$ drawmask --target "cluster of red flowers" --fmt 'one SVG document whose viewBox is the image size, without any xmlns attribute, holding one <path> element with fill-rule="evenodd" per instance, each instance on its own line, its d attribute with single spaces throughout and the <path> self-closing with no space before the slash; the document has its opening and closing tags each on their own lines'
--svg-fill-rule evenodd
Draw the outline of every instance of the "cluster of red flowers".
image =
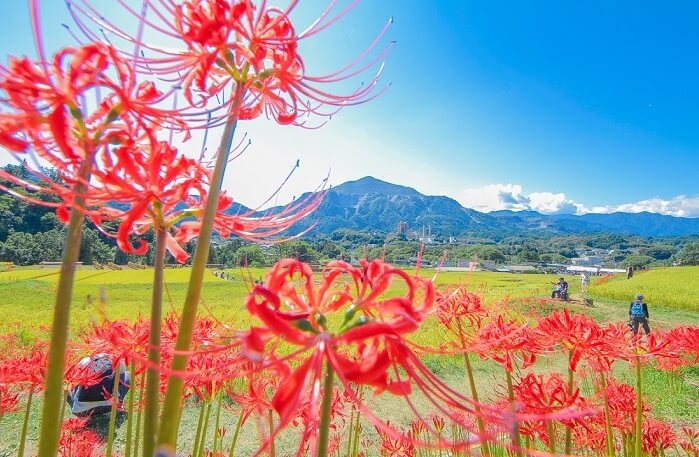
<svg viewBox="0 0 699 457">
<path fill-rule="evenodd" d="M 456 451 L 474 446 L 513 446 L 502 440 L 515 425 L 527 448 L 538 442 L 550 449 L 563 444 L 563 431 L 571 429 L 574 449 L 605 451 L 605 439 L 611 429 L 613 446 L 621 451 L 634 434 L 637 393 L 631 385 L 613 379 L 608 364 L 599 364 L 599 357 L 645 363 L 651 358 L 663 369 L 695 364 L 699 347 L 693 338 L 697 327 L 679 327 L 667 332 L 659 331 L 642 343 L 613 325 L 601 326 L 585 315 L 556 312 L 533 323 L 511 320 L 484 307 L 479 297 L 462 290 L 435 293 L 431 281 L 410 275 L 379 260 L 363 261 L 359 267 L 343 262 L 330 262 L 317 277 L 306 263 L 285 259 L 272 268 L 263 284 L 256 285 L 246 299 L 246 307 L 260 324 L 240 332 L 211 317 L 197 320 L 186 370 L 177 374 L 169 371 L 179 324 L 177 316 L 167 315 L 162 329 L 160 355 L 161 391 L 168 375 L 181 376 L 185 382 L 185 397 L 195 398 L 208 422 L 211 406 L 223 402 L 223 408 L 241 418 L 236 432 L 251 419 L 256 424 L 262 449 L 272 446 L 279 431 L 286 427 L 300 428 L 298 455 L 309 455 L 318 441 L 321 401 L 327 393 L 323 381 L 331 371 L 336 376 L 329 408 L 331 429 L 329 449 L 341 450 L 348 430 L 355 435 L 356 455 L 377 448 L 386 456 L 413 456 L 428 448 Z M 508 373 L 519 373 L 538 358 L 550 357 L 561 351 L 569 356 L 569 370 L 581 377 L 591 377 L 598 386 L 591 395 L 583 395 L 577 382 L 571 384 L 556 372 L 542 375 L 527 371 L 513 380 L 511 405 L 506 397 L 492 399 L 491 403 L 479 403 L 453 391 L 420 362 L 425 349 L 432 355 L 441 351 L 412 344 L 409 337 L 432 313 L 453 338 L 441 350 L 442 354 L 471 353 L 499 362 Z M 132 323 L 107 321 L 89 328 L 68 353 L 66 385 L 95 383 L 94 374 L 78 369 L 79 355 L 109 353 L 113 364 L 124 363 L 131 371 L 133 392 L 143 388 L 143 374 L 150 364 L 147 358 L 149 325 L 144 319 Z M 40 390 L 47 359 L 42 345 L 24 355 L 25 349 L 8 350 L 0 365 L 1 412 L 15 412 L 23 395 Z M 677 445 L 696 450 L 696 438 L 690 433 L 678 434 L 668 425 L 651 416 L 651 405 L 643 404 L 643 450 L 653 456 Z M 403 398 L 415 418 L 407 431 L 381 419 L 373 409 L 369 394 L 380 400 L 384 394 Z M 85 424 L 72 418 L 60 441 L 64 455 L 86 455 L 94 436 L 77 433 Z M 361 437 L 360 415 L 374 423 L 380 445 Z M 216 424 L 214 448 L 206 452 L 220 452 L 222 440 L 233 432 Z M 414 407 L 412 394 L 416 389 L 431 407 Z M 597 384 L 599 375 L 606 375 L 604 387 Z M 483 420 L 485 433 L 478 431 L 477 420 Z M 17 347 L 7 336 L 7 348 Z"/>
<path fill-rule="evenodd" d="M 257 426 L 261 451 L 273 451 L 278 433 L 289 426 L 301 429 L 296 454 L 336 455 L 342 452 L 345 431 L 349 431 L 347 454 L 358 455 L 380 449 L 381 455 L 414 456 L 429 448 L 451 454 L 468 453 L 477 447 L 483 456 L 503 450 L 514 455 L 537 448 L 612 452 L 633 447 L 655 456 L 678 444 L 689 453 L 697 451 L 697 435 L 687 430 L 682 439 L 667 425 L 653 418 L 639 391 L 611 377 L 611 364 L 622 361 L 669 370 L 699 363 L 699 328 L 685 327 L 654 333 L 643 342 L 618 325 L 601 326 L 589 317 L 559 311 L 533 322 L 516 314 L 494 313 L 485 307 L 478 296 L 461 289 L 437 293 L 433 282 L 380 261 L 330 262 L 317 276 L 305 262 L 282 260 L 248 294 L 243 305 L 255 320 L 249 329 L 236 331 L 213 317 L 195 319 L 211 232 L 254 240 L 278 235 L 321 204 L 316 193 L 275 214 L 234 213 L 232 197 L 219 193 L 226 164 L 234 157 L 233 136 L 237 122 L 265 116 L 278 123 L 309 127 L 309 117 L 327 118 L 344 106 L 365 102 L 383 92 L 377 85 L 387 48 L 375 50 L 391 21 L 358 57 L 339 70 L 321 77 L 308 74 L 299 43 L 337 22 L 357 1 L 342 9 L 334 0 L 307 29 L 299 32 L 290 17 L 300 2 L 291 0 L 286 8 L 245 0 L 142 0 L 140 10 L 118 1 L 137 25 L 135 33 L 102 13 L 88 0 L 72 0 L 67 4 L 78 28 L 70 30 L 78 44 L 47 57 L 40 37 L 38 0 L 29 0 L 38 59 L 12 58 L 0 70 L 0 144 L 30 172 L 31 180 L 0 172 L 10 186 L 2 189 L 31 202 L 52 206 L 78 235 L 84 216 L 114 238 L 123 251 L 144 255 L 149 246 L 140 238 L 151 229 L 164 237 L 164 246 L 181 263 L 188 257 L 180 245 L 200 235 L 203 254 L 194 267 L 182 319 L 171 314 L 160 327 L 160 304 L 154 292 L 152 322 L 104 322 L 91 328 L 63 354 L 68 325 L 72 275 L 59 285 L 53 343 L 47 354 L 44 344 L 25 352 L 10 338 L 0 356 L 0 415 L 16 412 L 25 397 L 27 416 L 33 396 L 49 379 L 40 454 L 51 456 L 57 439 L 60 455 L 93 455 L 101 439 L 76 418 L 66 420 L 60 438 L 49 429 L 57 423 L 60 387 L 91 386 L 99 376 L 78 363 L 82 355 L 110 354 L 112 366 L 127 366 L 132 380 L 128 407 L 112 396 L 113 407 L 153 414 L 144 427 L 144 450 L 154 446 L 160 396 L 166 392 L 159 441 L 162 452 L 175 452 L 180 406 L 189 397 L 201 406 L 192 456 L 221 455 L 227 431 L 219 422 L 222 409 L 239 415 L 230 447 L 232 456 L 242 426 L 252 420 Z M 508 393 L 481 401 L 473 379 L 470 353 L 502 365 Z M 472 395 L 455 391 L 426 365 L 424 356 L 463 355 Z M 196 160 L 173 146 L 174 135 L 181 135 L 186 149 L 191 132 L 225 126 L 212 169 L 201 151 Z M 373 406 L 386 396 L 398 397 L 414 418 L 408 430 L 384 420 Z M 410 339 L 434 314 L 448 339 L 440 348 L 423 347 Z M 561 353 L 568 358 L 567 379 L 556 373 L 540 375 L 526 371 L 534 362 Z M 323 88 L 369 72 L 372 78 L 342 96 Z M 64 268 L 78 259 L 79 235 L 68 239 Z M 371 422 L 381 443 L 375 446 L 362 435 L 362 421 Z M 584 376 L 593 379 L 597 392 L 585 396 L 577 381 Z M 137 390 L 155 399 L 135 401 Z M 208 430 L 213 426 L 213 444 L 208 448 Z M 44 172 L 44 165 L 56 168 L 56 174 Z M 106 451 L 111 454 L 113 427 Z M 186 102 L 178 107 L 180 89 Z"/>
<path fill-rule="evenodd" d="M 142 238 L 135 247 L 130 237 L 144 235 L 150 228 L 168 230 L 167 249 L 181 263 L 188 257 L 180 246 L 198 235 L 210 186 L 219 186 L 205 160 L 190 158 L 172 146 L 172 133 L 181 132 L 186 142 L 192 129 L 210 129 L 234 119 L 252 119 L 264 112 L 279 123 L 305 124 L 305 114 L 330 115 L 342 106 L 360 103 L 375 95 L 376 80 L 345 96 L 335 96 L 318 87 L 362 74 L 382 60 L 385 52 L 367 61 L 366 56 L 380 37 L 354 63 L 326 77 L 307 76 L 297 42 L 322 30 L 346 13 L 328 8 L 310 28 L 298 34 L 289 17 L 296 2 L 284 10 L 246 0 L 232 2 L 220 0 L 187 1 L 179 5 L 168 2 L 144 1 L 141 14 L 128 7 L 124 8 L 139 20 L 139 32 L 133 37 L 108 20 L 87 0 L 70 2 L 70 10 L 83 37 L 73 34 L 80 46 L 62 49 L 49 61 L 41 44 L 37 2 L 31 2 L 39 60 L 12 57 L 0 70 L 0 142 L 34 177 L 28 181 L 0 171 L 0 178 L 30 191 L 22 194 L 3 186 L 4 190 L 34 203 L 56 207 L 58 215 L 67 222 L 70 208 L 82 211 L 102 229 L 106 220 L 119 220 L 119 229 L 113 234 L 124 251 L 143 255 L 148 248 Z M 223 196 L 219 202 L 215 228 L 222 237 L 235 235 L 255 241 L 279 234 L 318 207 L 321 194 L 305 198 L 279 213 L 260 216 L 251 210 L 241 214 L 233 209 L 233 198 Z M 184 45 L 181 50 L 163 50 L 142 41 L 144 29 L 150 29 L 171 41 Z M 128 53 L 103 39 L 106 29 L 144 52 Z M 183 87 L 188 106 L 165 108 L 177 95 L 178 87 Z M 207 102 L 227 90 L 236 95 L 210 109 Z M 47 166 L 57 169 L 57 177 L 42 171 Z M 159 138 L 163 132 L 170 140 L 166 141 Z M 219 153 L 232 155 L 227 148 Z"/>
</svg>

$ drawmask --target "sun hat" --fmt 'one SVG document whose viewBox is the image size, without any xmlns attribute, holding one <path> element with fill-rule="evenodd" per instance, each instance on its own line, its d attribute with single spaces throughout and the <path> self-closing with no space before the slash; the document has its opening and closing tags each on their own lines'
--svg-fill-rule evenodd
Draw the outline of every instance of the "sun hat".
<svg viewBox="0 0 699 457">
<path fill-rule="evenodd" d="M 635 296 L 636 300 L 640 301 L 644 299 L 644 298 L 643 294 L 639 293 Z"/>
</svg>

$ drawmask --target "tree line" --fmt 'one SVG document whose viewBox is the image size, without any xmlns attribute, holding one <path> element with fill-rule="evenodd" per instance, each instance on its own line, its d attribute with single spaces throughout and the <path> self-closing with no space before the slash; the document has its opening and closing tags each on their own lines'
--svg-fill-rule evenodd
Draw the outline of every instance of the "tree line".
<svg viewBox="0 0 699 457">
<path fill-rule="evenodd" d="M 622 267 L 631 266 L 638 268 L 675 264 L 684 265 L 699 265 L 699 237 L 650 238 L 610 234 L 549 236 L 526 235 L 510 236 L 496 242 L 488 239 L 464 237 L 454 244 L 432 244 L 424 247 L 423 257 L 426 262 L 439 262 L 446 250 L 451 261 L 476 259 L 489 260 L 499 263 L 541 262 L 566 264 L 588 250 L 601 249 L 612 251 L 608 260 Z M 399 263 L 414 259 L 421 248 L 420 243 L 406 239 L 403 235 L 373 231 L 338 229 L 328 235 L 318 234 L 279 243 L 274 241 L 266 245 L 251 244 L 240 239 L 214 240 L 208 262 L 228 266 L 267 266 L 284 257 L 296 258 L 309 263 L 319 263 L 334 259 L 351 259 L 384 257 L 388 262 Z M 3 192 L 0 195 L 0 260 L 22 265 L 38 264 L 42 262 L 57 262 L 61 259 L 65 227 L 50 208 L 32 204 Z M 151 247 L 143 257 L 121 252 L 109 233 L 116 233 L 116 223 L 106 222 L 102 231 L 88 224 L 84 228 L 79 260 L 86 264 L 112 262 L 117 264 L 136 263 L 151 265 L 154 257 L 153 233 L 146 233 L 143 238 Z M 33 177 L 21 166 L 7 165 L 2 169 L 27 181 Z M 0 179 L 0 186 L 14 192 L 27 194 L 26 190 Z M 197 244 L 195 240 L 183 247 L 192 255 Z M 32 197 L 50 201 L 51 196 L 35 192 Z M 55 176 L 55 171 L 48 169 L 44 172 Z"/>
</svg>

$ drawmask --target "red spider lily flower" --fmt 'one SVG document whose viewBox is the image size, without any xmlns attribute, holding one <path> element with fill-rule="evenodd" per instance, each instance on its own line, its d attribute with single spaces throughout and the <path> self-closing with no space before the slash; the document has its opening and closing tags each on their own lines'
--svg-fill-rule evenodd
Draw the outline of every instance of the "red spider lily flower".
<svg viewBox="0 0 699 457">
<path fill-rule="evenodd" d="M 680 444 L 681 448 L 686 451 L 688 455 L 693 456 L 699 455 L 699 430 L 696 428 L 688 426 L 681 427 L 683 438 Z"/>
<path fill-rule="evenodd" d="M 62 457 L 91 457 L 103 454 L 101 449 L 102 441 L 99 435 L 95 432 L 86 427 L 90 418 L 71 418 L 62 423 L 58 455 Z"/>
<path fill-rule="evenodd" d="M 396 437 L 390 436 L 381 429 L 377 427 L 377 433 L 379 436 L 381 446 L 379 452 L 382 457 L 414 457 L 416 450 L 413 441 L 409 436 L 404 435 Z M 386 427 L 391 428 L 390 423 L 386 423 Z"/>
<path fill-rule="evenodd" d="M 143 320 L 139 320 L 132 324 L 122 321 L 105 321 L 101 326 L 93 325 L 90 332 L 83 336 L 84 344 L 92 354 L 106 353 L 110 355 L 113 367 L 123 362 L 128 366 L 133 361 L 145 361 L 148 347 L 148 338 L 149 324 Z M 139 365 L 139 369 L 144 368 Z"/>
<path fill-rule="evenodd" d="M 601 328 L 602 335 L 600 344 L 587 345 L 586 350 L 581 352 L 582 357 L 594 372 L 605 373 L 609 373 L 614 362 L 621 359 L 627 345 L 628 326 L 624 324 L 608 324 Z"/>
<path fill-rule="evenodd" d="M 19 404 L 19 391 L 15 386 L 3 383 L 0 379 L 0 419 L 4 414 L 9 413 L 16 412 L 18 408 Z"/>
<path fill-rule="evenodd" d="M 441 293 L 437 293 L 436 299 L 438 320 L 447 330 L 455 336 L 458 340 L 455 344 L 461 349 L 465 349 L 474 337 L 473 331 L 481 328 L 483 319 L 489 315 L 488 311 L 482 307 L 480 296 L 467 292 L 465 288 L 458 288 L 458 289 Z"/>
<path fill-rule="evenodd" d="M 39 345 L 28 354 L 15 359 L 12 363 L 4 362 L 4 367 L 13 366 L 17 376 L 16 380 L 20 383 L 25 384 L 29 387 L 30 391 L 35 392 L 43 387 L 48 361 L 46 349 L 43 345 Z"/>
<path fill-rule="evenodd" d="M 445 405 L 474 411 L 467 406 L 473 404 L 472 400 L 461 396 L 438 381 L 409 348 L 404 336 L 416 330 L 432 308 L 434 295 L 431 281 L 414 277 L 379 260 L 363 261 L 360 269 L 342 261 L 332 262 L 324 268 L 318 284 L 309 265 L 293 260 L 282 260 L 272 268 L 264 284 L 256 286 L 246 301 L 247 310 L 262 321 L 267 331 L 275 338 L 297 347 L 288 358 L 296 361 L 297 367 L 291 375 L 283 379 L 271 403 L 280 416 L 279 430 L 288 424 L 303 403 L 309 402 L 318 411 L 322 368 L 325 363 L 334 371 L 351 402 L 379 428 L 394 440 L 402 433 L 386 427 L 354 392 L 356 385 L 372 386 L 377 393 L 385 391 L 405 398 L 410 408 L 420 416 L 408 398 L 414 385 L 429 398 L 430 403 L 444 414 L 449 415 Z M 396 280 L 406 291 L 404 295 L 394 296 L 388 290 Z M 342 323 L 333 318 L 333 314 L 342 316 Z M 445 447 L 457 445 L 445 442 L 438 445 Z M 332 322 L 338 323 L 338 329 L 329 327 Z M 430 424 L 431 434 L 437 434 Z"/>
<path fill-rule="evenodd" d="M 621 430 L 626 433 L 631 433 L 634 429 L 636 404 L 636 390 L 631 385 L 623 383 L 610 379 L 606 389 L 606 398 L 610 413 L 611 422 L 614 427 Z M 652 408 L 644 402 L 642 406 L 644 412 L 648 412 Z M 600 416 L 599 419 L 604 422 L 604 418 Z"/>
<path fill-rule="evenodd" d="M 491 359 L 503 365 L 508 372 L 512 372 L 513 368 L 513 359 L 516 354 L 520 353 L 523 360 L 523 368 L 535 362 L 535 357 L 531 351 L 531 332 L 524 326 L 518 323 L 505 321 L 503 316 L 499 315 L 496 320 L 483 327 L 478 331 L 477 340 L 474 347 L 481 357 L 485 359 Z"/>
<path fill-rule="evenodd" d="M 534 337 L 543 350 L 552 350 L 558 346 L 570 353 L 569 369 L 575 371 L 578 363 L 585 352 L 592 350 L 601 346 L 604 340 L 604 333 L 595 320 L 583 314 L 571 315 L 567 309 L 562 312 L 555 311 L 550 315 L 539 320 L 537 327 L 533 332 Z"/>
<path fill-rule="evenodd" d="M 136 85 L 133 67 L 111 47 L 100 43 L 94 43 L 77 48 L 66 48 L 57 53 L 52 62 L 32 62 L 25 58 L 10 60 L 9 66 L 0 68 L 0 91 L 5 94 L 2 103 L 11 110 L 0 114 L 0 136 L 12 154 L 25 164 L 32 176 L 31 180 L 22 179 L 5 172 L 0 172 L 0 177 L 17 186 L 57 197 L 58 201 L 49 202 L 3 188 L 17 197 L 46 206 L 56 207 L 60 218 L 66 221 L 69 207 L 88 212 L 91 207 L 107 203 L 93 195 L 88 184 L 92 174 L 109 163 L 109 145 L 121 143 L 126 137 L 133 136 L 146 121 L 160 125 L 170 121 L 180 124 L 175 113 L 168 113 L 151 106 L 159 101 L 159 93 Z M 59 180 L 48 177 L 40 168 L 44 163 L 57 169 Z M 75 202 L 77 196 L 84 200 L 84 204 Z M 93 108 L 86 100 L 95 100 Z M 76 194 L 79 185 L 85 189 Z M 26 146 L 20 150 L 20 143 Z"/>
<path fill-rule="evenodd" d="M 138 22 L 138 33 L 133 37 L 125 27 L 99 13 L 89 0 L 77 0 L 71 3 L 70 11 L 80 30 L 91 42 L 100 40 L 102 31 L 106 30 L 132 48 L 136 46 L 143 54 L 134 56 L 137 69 L 183 87 L 186 98 L 191 106 L 204 106 L 209 98 L 223 94 L 226 89 L 239 95 L 223 101 L 215 118 L 209 122 L 216 125 L 227 116 L 219 113 L 235 110 L 239 119 L 252 119 L 264 114 L 281 124 L 304 125 L 303 116 L 310 114 L 329 116 L 343 106 L 364 102 L 374 97 L 383 59 L 391 45 L 371 56 L 391 22 L 385 26 L 377 38 L 349 65 L 325 76 L 312 76 L 307 73 L 305 64 L 298 52 L 300 41 L 320 32 L 344 16 L 351 8 L 335 12 L 335 1 L 305 30 L 299 33 L 290 17 L 299 1 L 293 0 L 285 10 L 262 2 L 258 7 L 250 0 L 186 0 L 180 4 L 147 0 L 140 11 L 126 8 Z M 376 67 L 376 75 L 367 83 L 346 95 L 333 95 L 321 87 L 349 79 L 353 79 Z M 170 43 L 175 39 L 183 44 L 183 49 L 167 50 L 141 40 L 145 31 L 166 37 Z M 322 109 L 326 106 L 331 106 L 330 112 Z M 92 30 L 93 23 L 100 30 Z"/>
<path fill-rule="evenodd" d="M 661 456 L 665 455 L 664 451 L 675 446 L 677 438 L 670 425 L 653 419 L 644 421 L 643 426 L 642 448 L 643 452 L 651 456 Z"/>
<path fill-rule="evenodd" d="M 147 252 L 147 244 L 140 239 L 138 248 L 132 245 L 130 235 L 142 235 L 152 228 L 165 230 L 167 234 L 166 248 L 181 264 L 189 257 L 170 233 L 178 222 L 188 215 L 187 207 L 206 193 L 210 172 L 194 160 L 179 154 L 177 150 L 166 142 L 157 140 L 155 132 L 150 129 L 142 129 L 146 133 L 142 139 L 131 137 L 112 149 L 108 157 L 109 167 L 104 170 L 96 170 L 94 176 L 100 183 L 100 187 L 93 192 L 103 200 L 116 203 L 103 206 L 98 214 L 100 219 L 117 219 L 121 221 L 116 236 L 118 245 L 123 251 L 141 255 Z M 94 216 L 93 221 L 98 222 Z"/>
<path fill-rule="evenodd" d="M 544 376 L 530 373 L 520 380 L 514 387 L 515 398 L 519 404 L 521 413 L 536 415 L 547 415 L 568 410 L 579 412 L 587 407 L 577 388 L 570 391 L 566 383 L 559 374 L 555 373 Z M 538 437 L 548 446 L 550 438 L 545 421 L 527 421 L 522 425 L 521 434 Z M 581 421 L 582 415 L 576 413 L 576 418 L 572 421 L 562 420 L 567 427 L 585 424 Z"/>
<path fill-rule="evenodd" d="M 208 401 L 212 400 L 219 391 L 224 388 L 224 383 L 229 382 L 244 375 L 244 362 L 237 351 L 227 350 L 215 350 L 206 352 L 196 352 L 188 359 L 188 363 L 185 375 L 185 388 L 193 393 L 202 400 Z"/>
<path fill-rule="evenodd" d="M 660 366 L 667 368 L 672 368 L 683 364 L 680 358 L 683 349 L 676 345 L 670 333 L 659 330 L 655 330 L 644 340 L 637 336 L 633 336 L 630 331 L 627 334 L 626 344 L 621 348 L 620 357 L 628 361 L 633 364 L 654 361 Z"/>
<path fill-rule="evenodd" d="M 583 449 L 597 452 L 599 455 L 603 455 L 606 451 L 606 430 L 604 426 L 604 420 L 602 419 L 602 425 L 592 424 L 584 424 L 586 425 L 573 428 L 572 437 L 573 441 L 578 449 Z M 615 449 L 618 448 L 616 441 L 615 443 Z"/>
<path fill-rule="evenodd" d="M 147 134 L 141 142 L 129 139 L 111 150 L 109 170 L 103 173 L 98 170 L 95 175 L 102 185 L 93 192 L 103 200 L 118 203 L 114 205 L 104 205 L 93 219 L 117 219 L 121 221 L 116 237 L 119 246 L 123 251 L 141 255 L 147 252 L 147 243 L 140 238 L 138 247 L 131 243 L 131 235 L 142 236 L 152 228 L 166 231 L 166 248 L 178 262 L 185 263 L 189 256 L 181 246 L 199 235 L 210 185 L 211 171 L 196 161 L 184 156 L 166 142 L 158 141 L 153 131 L 146 130 Z M 215 218 L 214 229 L 223 239 L 235 235 L 251 241 L 261 241 L 280 234 L 313 212 L 321 203 L 324 192 L 311 194 L 273 214 L 258 214 L 253 210 L 242 212 L 233 210 L 233 199 L 223 193 L 219 198 L 219 208 Z"/>
<path fill-rule="evenodd" d="M 699 364 L 699 326 L 680 326 L 674 328 L 667 333 L 666 338 L 677 352 L 677 358 L 670 358 L 662 357 L 658 359 L 658 367 L 665 369 L 673 369 L 682 366 L 688 366 Z"/>
</svg>

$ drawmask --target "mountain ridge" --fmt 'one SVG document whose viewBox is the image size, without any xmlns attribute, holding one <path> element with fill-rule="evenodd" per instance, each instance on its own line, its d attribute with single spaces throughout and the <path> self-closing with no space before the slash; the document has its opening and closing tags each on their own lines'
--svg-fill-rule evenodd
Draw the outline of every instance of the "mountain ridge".
<svg viewBox="0 0 699 457">
<path fill-rule="evenodd" d="M 450 197 L 425 195 L 410 187 L 387 182 L 367 175 L 357 180 L 345 182 L 328 190 L 320 207 L 308 220 L 300 222 L 298 230 L 304 230 L 314 223 L 311 233 L 329 233 L 340 228 L 397 232 L 399 223 L 406 222 L 411 230 L 421 230 L 423 226 L 428 227 L 432 234 L 441 236 L 480 235 L 506 236 L 510 235 L 540 233 L 565 235 L 606 233 L 652 237 L 699 235 L 699 218 L 685 218 L 646 212 L 636 213 L 617 212 L 608 214 L 590 213 L 581 215 L 559 214 L 545 214 L 530 210 L 521 211 L 503 210 L 486 213 L 465 207 Z M 278 207 L 271 210 L 276 211 L 283 207 Z"/>
</svg>

